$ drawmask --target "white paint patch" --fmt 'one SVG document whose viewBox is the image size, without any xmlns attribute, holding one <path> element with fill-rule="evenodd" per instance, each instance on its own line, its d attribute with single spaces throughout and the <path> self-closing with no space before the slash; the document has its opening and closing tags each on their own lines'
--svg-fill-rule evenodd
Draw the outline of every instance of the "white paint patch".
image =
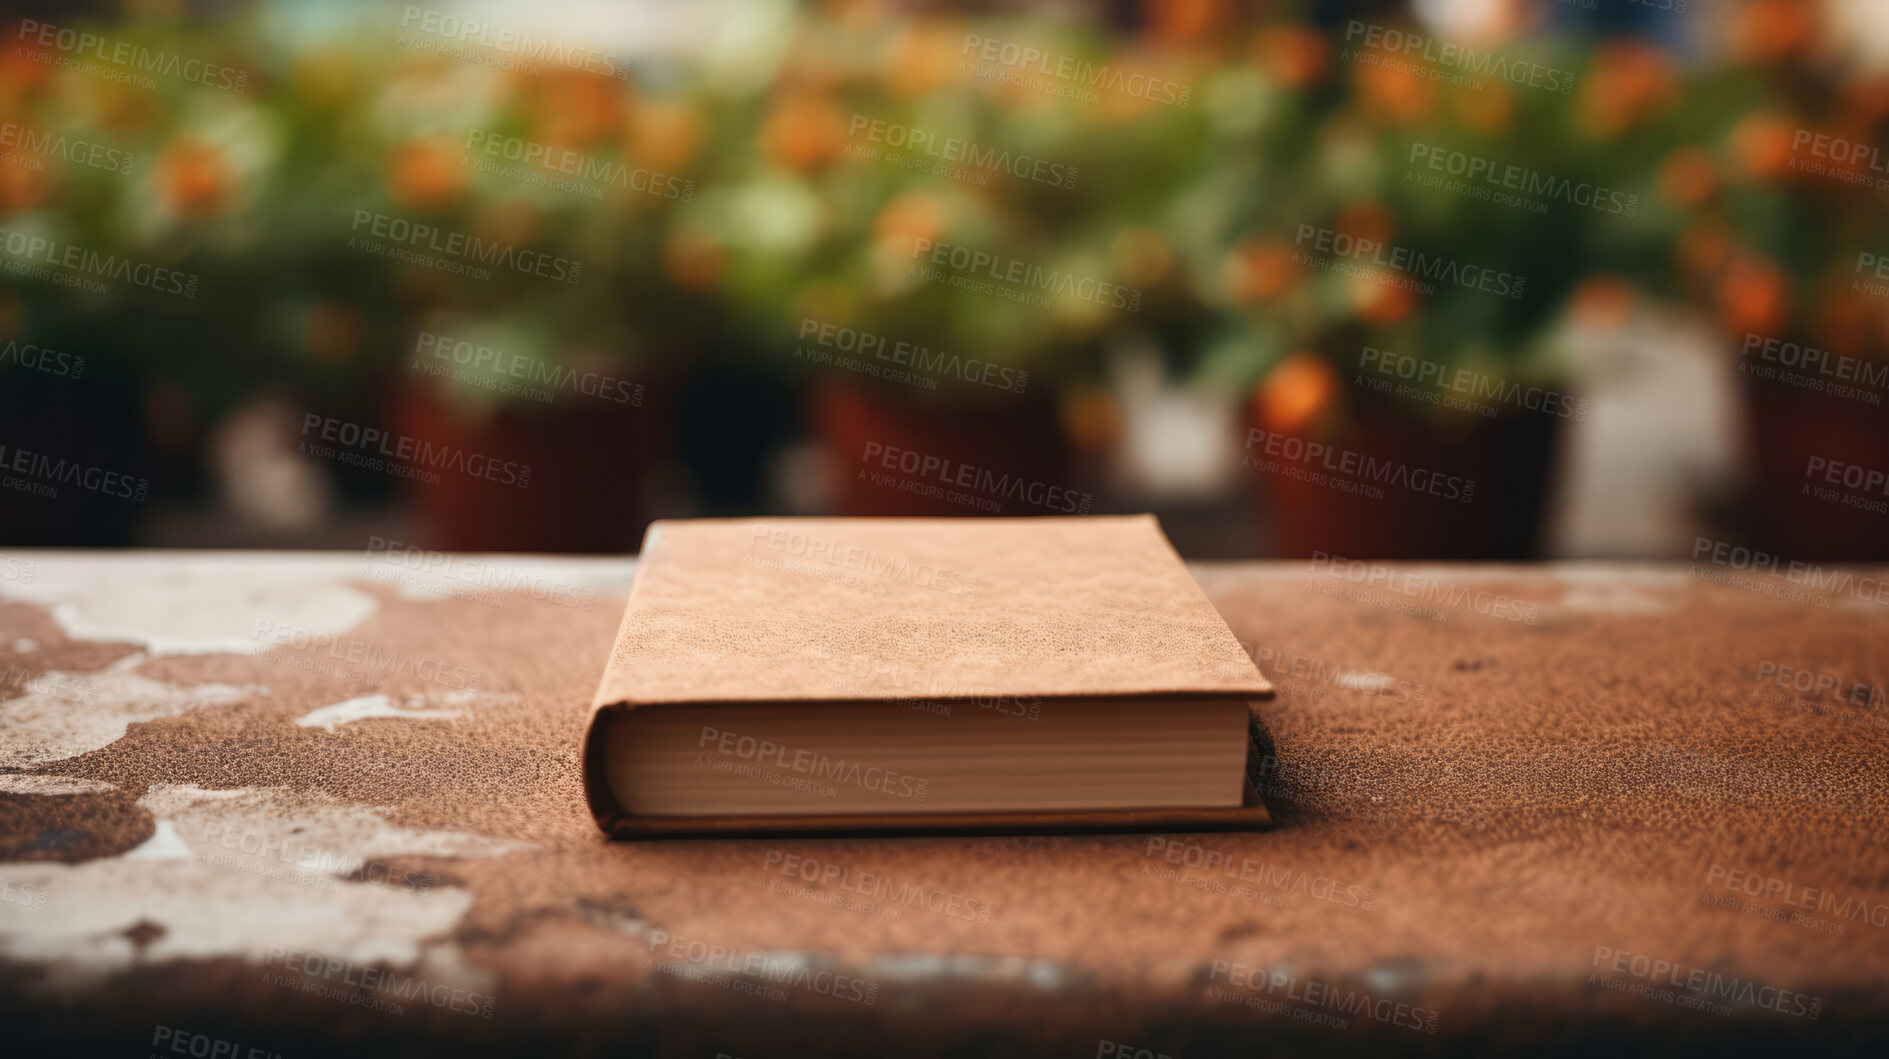
<svg viewBox="0 0 1889 1059">
<path fill-rule="evenodd" d="M 132 553 L 119 555 L 53 556 L 39 560 L 34 581 L 4 583 L 4 597 L 43 605 L 71 640 L 136 644 L 152 655 L 216 653 L 254 655 L 275 646 L 257 630 L 280 627 L 311 635 L 337 635 L 357 626 L 378 609 L 375 598 L 347 584 L 348 570 L 344 563 L 302 556 L 168 553 L 160 558 Z"/>
<path fill-rule="evenodd" d="M 402 600 L 427 601 L 469 595 L 492 597 L 495 604 L 502 605 L 510 594 L 588 610 L 594 607 L 598 597 L 625 594 L 634 573 L 634 560 L 581 560 L 505 555 L 444 554 L 411 547 L 401 550 L 392 546 L 370 552 L 356 567 L 354 577 L 392 586 Z"/>
<path fill-rule="evenodd" d="M 131 671 L 146 659 L 134 654 L 97 673 L 47 672 L 28 683 L 29 693 L 0 703 L 0 767 L 28 768 L 73 757 L 104 747 L 124 736 L 129 725 L 182 714 L 201 707 L 227 704 L 270 693 L 265 687 L 210 684 L 180 687 L 150 679 Z"/>
<path fill-rule="evenodd" d="M 0 773 L 0 793 L 53 796 L 103 793 L 115 790 L 115 786 L 107 782 L 80 777 L 10 773 Z"/>
<path fill-rule="evenodd" d="M 455 721 L 466 715 L 463 711 L 455 709 L 429 709 L 424 707 L 424 699 L 418 696 L 410 696 L 400 705 L 396 705 L 388 695 L 377 694 L 354 698 L 319 708 L 297 719 L 296 724 L 301 727 L 320 727 L 331 733 L 343 725 L 370 718 L 394 718 L 416 720 L 438 720 Z"/>
<path fill-rule="evenodd" d="M 161 817 L 152 840 L 121 856 L 73 864 L 31 863 L 7 865 L 8 880 L 46 891 L 48 902 L 38 909 L 0 901 L 0 959 L 45 967 L 47 984 L 56 991 L 87 987 L 131 967 L 224 957 L 242 959 L 293 974 L 279 955 L 284 949 L 424 974 L 431 981 L 490 994 L 494 976 L 468 964 L 455 944 L 437 941 L 455 929 L 472 905 L 472 894 L 459 887 L 414 887 L 341 879 L 375 858 L 398 855 L 500 856 L 532 846 L 463 832 L 417 830 L 390 824 L 381 811 L 318 792 L 295 792 L 282 787 L 209 790 L 186 785 L 157 785 L 138 803 Z M 124 933 L 143 921 L 164 928 L 141 952 Z"/>
<path fill-rule="evenodd" d="M 1381 692 L 1395 686 L 1396 680 L 1388 675 L 1367 671 L 1341 670 L 1334 675 L 1334 682 L 1336 686 L 1352 690 L 1373 693 Z"/>
<path fill-rule="evenodd" d="M 192 859 L 191 850 L 178 834 L 172 822 L 167 820 L 158 820 L 151 838 L 124 854 L 124 859 L 146 861 L 188 861 Z"/>
<path fill-rule="evenodd" d="M 207 789 L 192 785 L 156 784 L 137 803 L 172 828 L 194 858 L 216 853 L 222 861 L 240 869 L 315 873 L 338 876 L 351 874 L 372 858 L 397 855 L 498 857 L 532 848 L 530 844 L 490 838 L 463 831 L 421 831 L 390 824 L 380 809 L 356 804 L 319 791 L 293 791 L 286 787 Z"/>
<path fill-rule="evenodd" d="M 38 650 L 38 645 L 36 641 L 29 638 L 22 638 L 14 641 L 13 646 L 14 653 L 25 654 L 32 653 Z"/>
</svg>

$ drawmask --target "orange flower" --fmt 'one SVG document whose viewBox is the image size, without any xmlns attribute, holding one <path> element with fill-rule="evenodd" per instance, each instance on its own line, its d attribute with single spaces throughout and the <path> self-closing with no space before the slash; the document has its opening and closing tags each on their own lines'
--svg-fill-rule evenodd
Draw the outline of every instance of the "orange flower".
<svg viewBox="0 0 1889 1059">
<path fill-rule="evenodd" d="M 807 92 L 797 92 L 777 100 L 764 121 L 761 133 L 763 152 L 772 163 L 803 173 L 834 160 L 843 152 L 846 138 L 845 119 L 824 95 Z"/>
<path fill-rule="evenodd" d="M 949 83 L 955 74 L 964 35 L 961 27 L 933 20 L 909 25 L 900 31 L 889 44 L 884 55 L 883 83 L 894 98 L 913 99 L 932 93 Z"/>
<path fill-rule="evenodd" d="M 1378 119 L 1403 124 L 1411 124 L 1430 119 L 1437 107 L 1439 92 L 1437 84 L 1403 67 L 1396 57 L 1387 53 L 1379 58 L 1397 65 L 1385 65 L 1373 62 L 1359 62 L 1354 76 L 1362 108 L 1366 114 Z"/>
<path fill-rule="evenodd" d="M 1362 199 L 1348 203 L 1340 209 L 1333 226 L 1336 232 L 1381 245 L 1389 244 L 1396 230 L 1395 216 L 1387 204 L 1375 199 Z"/>
<path fill-rule="evenodd" d="M 704 131 L 704 120 L 695 106 L 684 101 L 648 100 L 637 106 L 628 137 L 630 153 L 637 163 L 659 172 L 672 175 L 683 167 L 695 153 Z"/>
<path fill-rule="evenodd" d="M 1674 104 L 1679 99 L 1679 80 L 1671 62 L 1660 49 L 1644 41 L 1621 39 L 1600 45 L 1580 89 L 1579 112 L 1582 127 L 1595 136 L 1610 137 Z"/>
<path fill-rule="evenodd" d="M 464 189 L 464 181 L 460 167 L 454 163 L 441 145 L 427 140 L 415 139 L 402 144 L 394 150 L 389 178 L 391 197 L 404 207 L 425 210 L 438 208 L 456 199 Z"/>
<path fill-rule="evenodd" d="M 1299 88 L 1322 81 L 1330 69 L 1331 59 L 1329 45 L 1323 35 L 1308 27 L 1289 25 L 1277 25 L 1261 30 L 1254 40 L 1253 59 L 1275 82 L 1285 86 Z"/>
<path fill-rule="evenodd" d="M 663 249 L 663 265 L 665 273 L 677 286 L 692 290 L 709 290 L 718 285 L 727 267 L 727 252 L 723 247 L 705 234 L 685 230 L 673 233 L 666 240 Z"/>
<path fill-rule="evenodd" d="M 1282 241 L 1257 242 L 1248 241 L 1239 245 L 1228 256 L 1223 271 L 1228 290 L 1236 300 L 1249 303 L 1265 302 L 1282 293 L 1298 279 L 1299 270 L 1293 259 L 1293 248 Z"/>
<path fill-rule="evenodd" d="M 1353 277 L 1349 287 L 1354 314 L 1365 322 L 1375 326 L 1389 326 L 1402 321 L 1416 308 L 1416 295 L 1403 285 L 1375 281 L 1367 277 Z"/>
<path fill-rule="evenodd" d="M 536 95 L 535 138 L 553 144 L 589 145 L 624 124 L 627 90 L 622 83 L 606 76 L 552 67 L 542 73 L 540 90 Z"/>
<path fill-rule="evenodd" d="M 8 215 L 37 209 L 45 202 L 50 186 L 50 171 L 46 169 L 36 170 L 14 165 L 0 165 L 0 214 Z"/>
<path fill-rule="evenodd" d="M 1786 60 L 1808 49 L 1816 29 L 1813 5 L 1797 0 L 1749 0 L 1736 15 L 1734 34 L 1734 51 L 1743 59 L 1760 62 Z"/>
<path fill-rule="evenodd" d="M 1510 130 L 1515 112 L 1514 95 L 1506 84 L 1490 80 L 1478 90 L 1463 86 L 1455 91 L 1456 110 L 1459 118 L 1467 128 L 1489 135 L 1504 135 Z"/>
<path fill-rule="evenodd" d="M 1137 226 L 1124 229 L 1112 242 L 1109 255 L 1112 268 L 1130 286 L 1144 288 L 1156 287 L 1171 273 L 1175 258 L 1174 252 L 1165 237 L 1157 230 L 1150 227 Z"/>
<path fill-rule="evenodd" d="M 1230 0 L 1147 0 L 1145 10 L 1149 35 L 1157 40 L 1179 43 L 1207 42 L 1231 27 L 1233 12 Z"/>
<path fill-rule="evenodd" d="M 1731 136 L 1732 153 L 1746 172 L 1762 180 L 1779 179 L 1789 171 L 1793 148 L 1793 125 L 1773 112 L 1756 112 L 1742 120 L 1735 128 Z"/>
<path fill-rule="evenodd" d="M 1327 360 L 1313 352 L 1301 351 L 1288 356 L 1273 368 L 1256 388 L 1253 399 L 1256 418 L 1261 427 L 1269 431 L 1290 433 L 1298 431 L 1332 407 L 1338 393 L 1339 379 Z"/>
<path fill-rule="evenodd" d="M 923 191 L 915 191 L 902 194 L 889 201 L 875 218 L 873 224 L 874 235 L 878 240 L 895 242 L 902 246 L 914 245 L 918 239 L 936 240 L 942 231 L 944 224 L 943 211 L 933 196 Z"/>
<path fill-rule="evenodd" d="M 225 206 L 232 189 L 233 177 L 221 153 L 211 146 L 189 138 L 179 138 L 166 148 L 157 162 L 157 177 L 165 205 L 176 217 L 197 218 L 213 215 Z"/>
<path fill-rule="evenodd" d="M 1670 202 L 1683 207 L 1696 206 L 1710 197 L 1717 189 L 1716 165 L 1711 154 L 1700 146 L 1681 146 L 1670 152 L 1661 165 L 1658 180 L 1661 192 Z"/>
<path fill-rule="evenodd" d="M 1610 274 L 1599 274 L 1585 278 L 1572 292 L 1569 299 L 1569 312 L 1576 326 L 1595 331 L 1615 331 L 1625 326 L 1633 313 L 1634 293 L 1630 285 L 1618 276 Z"/>
<path fill-rule="evenodd" d="M 1731 333 L 1779 334 L 1787 320 L 1789 294 L 1785 280 L 1780 271 L 1767 260 L 1741 254 L 1733 260 L 1719 281 L 1717 299 L 1720 318 Z"/>
</svg>

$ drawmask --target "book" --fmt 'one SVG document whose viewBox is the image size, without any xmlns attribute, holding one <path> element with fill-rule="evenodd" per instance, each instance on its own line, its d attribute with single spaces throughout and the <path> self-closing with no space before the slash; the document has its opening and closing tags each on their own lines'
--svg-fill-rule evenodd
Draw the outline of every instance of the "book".
<svg viewBox="0 0 1889 1059">
<path fill-rule="evenodd" d="M 624 615 L 595 698 L 581 756 L 585 796 L 601 829 L 620 837 L 804 831 L 1053 830 L 1262 827 L 1271 822 L 1251 777 L 1259 728 L 1251 706 L 1272 689 L 1186 569 L 1152 516 L 1060 518 L 679 520 L 654 522 L 646 535 Z"/>
</svg>

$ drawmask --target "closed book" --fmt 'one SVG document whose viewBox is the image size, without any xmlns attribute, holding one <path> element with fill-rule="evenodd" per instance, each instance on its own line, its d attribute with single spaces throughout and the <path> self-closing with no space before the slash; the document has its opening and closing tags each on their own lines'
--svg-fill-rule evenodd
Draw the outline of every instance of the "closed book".
<svg viewBox="0 0 1889 1059">
<path fill-rule="evenodd" d="M 1063 518 L 681 520 L 651 525 L 584 739 L 581 767 L 587 802 L 603 831 L 621 837 L 778 832 L 1254 828 L 1271 822 L 1251 782 L 1260 732 L 1251 704 L 1272 691 L 1150 516 Z"/>
</svg>

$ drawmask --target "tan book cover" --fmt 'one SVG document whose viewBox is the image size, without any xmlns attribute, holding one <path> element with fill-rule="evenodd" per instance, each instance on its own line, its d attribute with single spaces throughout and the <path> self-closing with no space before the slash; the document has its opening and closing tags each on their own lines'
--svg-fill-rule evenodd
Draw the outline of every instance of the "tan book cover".
<svg viewBox="0 0 1889 1059">
<path fill-rule="evenodd" d="M 651 526 L 585 737 L 582 770 L 587 799 L 600 826 L 612 835 L 729 834 L 782 830 L 1048 830 L 1265 826 L 1269 819 L 1247 779 L 1253 721 L 1247 706 L 1272 690 L 1188 572 L 1151 515 L 1120 517 L 993 519 L 781 519 L 661 521 Z"/>
</svg>

